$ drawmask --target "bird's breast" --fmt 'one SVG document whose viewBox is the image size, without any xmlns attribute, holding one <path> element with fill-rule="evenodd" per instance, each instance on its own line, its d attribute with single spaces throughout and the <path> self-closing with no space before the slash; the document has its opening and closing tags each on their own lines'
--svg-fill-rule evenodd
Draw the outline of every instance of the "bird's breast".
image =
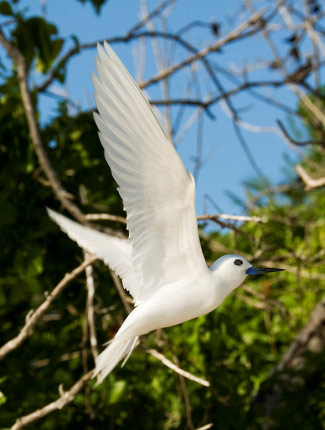
<svg viewBox="0 0 325 430">
<path fill-rule="evenodd" d="M 146 313 L 155 329 L 167 327 L 179 324 L 212 311 L 221 303 L 221 301 L 214 287 L 214 282 L 204 279 L 205 282 L 179 282 L 164 286 L 153 295 L 143 306 L 147 307 Z"/>
</svg>

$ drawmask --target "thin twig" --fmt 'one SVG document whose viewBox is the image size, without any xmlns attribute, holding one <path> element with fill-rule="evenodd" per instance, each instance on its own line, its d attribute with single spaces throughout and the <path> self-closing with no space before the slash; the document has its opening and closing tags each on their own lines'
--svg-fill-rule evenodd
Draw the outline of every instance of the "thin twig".
<svg viewBox="0 0 325 430">
<path fill-rule="evenodd" d="M 78 275 L 89 265 L 93 263 L 97 260 L 98 257 L 92 256 L 71 272 L 66 274 L 63 278 L 52 291 L 52 292 L 48 294 L 45 300 L 35 311 L 31 311 L 26 318 L 26 322 L 24 326 L 17 336 L 9 341 L 0 348 L 0 360 L 4 358 L 7 354 L 21 345 L 32 333 L 33 328 L 39 320 L 47 310 L 56 298 L 59 295 L 69 282 L 70 282 Z"/>
<path fill-rule="evenodd" d="M 304 168 L 300 165 L 296 165 L 295 169 L 297 173 L 306 185 L 306 189 L 307 191 L 312 189 L 319 188 L 325 186 L 325 177 L 317 178 L 318 179 L 311 178 Z"/>
<path fill-rule="evenodd" d="M 177 0 L 166 0 L 158 5 L 154 10 L 149 13 L 144 14 L 140 22 L 130 29 L 126 35 L 130 37 L 134 35 L 134 33 L 144 26 L 147 22 L 151 20 L 158 15 L 165 9 L 169 6 L 173 4 Z"/>
<path fill-rule="evenodd" d="M 197 220 L 201 221 L 204 220 L 214 220 L 217 218 L 221 219 L 237 221 L 244 222 L 248 221 L 251 222 L 263 223 L 267 222 L 267 218 L 265 217 L 252 216 L 240 215 L 217 214 L 216 214 L 207 214 L 203 215 L 197 216 Z"/>
<path fill-rule="evenodd" d="M 178 377 L 179 379 L 180 385 L 184 400 L 186 413 L 187 422 L 187 426 L 190 430 L 194 430 L 194 427 L 192 419 L 192 409 L 189 395 L 187 389 L 185 380 L 184 376 L 178 373 Z M 179 367 L 179 362 L 178 357 L 173 354 L 173 359 L 177 366 Z"/>
<path fill-rule="evenodd" d="M 94 370 L 91 370 L 84 375 L 72 386 L 70 390 L 65 392 L 56 400 L 42 408 L 35 411 L 27 415 L 17 419 L 15 423 L 11 428 L 11 430 L 18 430 L 33 422 L 34 422 L 47 415 L 57 410 L 60 410 L 75 399 L 76 396 L 91 378 L 93 374 Z"/>
<path fill-rule="evenodd" d="M 208 387 L 210 386 L 210 382 L 202 378 L 196 376 L 182 369 L 165 357 L 165 356 L 154 349 L 147 349 L 146 352 L 148 353 L 159 360 L 166 366 L 173 370 L 175 372 L 181 375 L 186 378 L 196 382 L 204 386 Z"/>
<path fill-rule="evenodd" d="M 207 430 L 213 427 L 214 425 L 213 423 L 209 423 L 201 427 L 196 429 L 197 430 Z"/>
<path fill-rule="evenodd" d="M 60 180 L 52 166 L 48 158 L 43 145 L 40 134 L 38 123 L 36 119 L 36 114 L 28 86 L 28 74 L 26 61 L 18 49 L 8 41 L 4 34 L 0 28 L 0 42 L 14 62 L 17 68 L 18 77 L 18 81 L 25 113 L 32 142 L 34 146 L 39 162 L 49 181 L 55 194 L 60 201 L 64 208 L 68 210 L 78 221 L 84 224 L 88 224 L 83 214 L 80 210 L 69 198 L 69 194 L 64 188 Z"/>
<path fill-rule="evenodd" d="M 218 51 L 222 47 L 227 44 L 234 41 L 239 38 L 243 36 L 243 32 L 249 27 L 257 23 L 266 10 L 268 8 L 263 8 L 263 9 L 253 14 L 248 20 L 241 24 L 235 29 L 219 40 L 214 44 L 205 48 L 181 62 L 164 70 L 148 80 L 139 84 L 140 88 L 145 88 L 150 85 L 156 83 L 161 80 L 173 74 L 177 71 L 190 64 L 202 58 L 207 56 L 209 53 Z"/>
<path fill-rule="evenodd" d="M 95 285 L 93 275 L 93 270 L 92 265 L 88 265 L 85 270 L 86 274 L 87 299 L 87 307 L 86 305 L 87 313 L 87 317 L 89 333 L 89 338 L 92 355 L 95 363 L 98 355 L 98 350 L 97 345 L 98 345 L 95 326 L 94 317 L 94 304 L 93 304 L 95 293 Z M 85 257 L 86 261 L 91 255 L 84 251 Z"/>
<path fill-rule="evenodd" d="M 296 140 L 291 137 L 281 121 L 277 119 L 277 123 L 279 126 L 284 135 L 289 142 L 297 146 L 316 145 L 325 146 L 325 141 L 317 141 L 313 140 L 299 141 Z"/>
<path fill-rule="evenodd" d="M 120 279 L 116 274 L 114 271 L 109 268 L 111 276 L 113 280 L 115 286 L 122 301 L 126 311 L 129 314 L 132 310 L 132 306 L 130 305 L 128 297 L 123 287 Z"/>
<path fill-rule="evenodd" d="M 120 216 L 109 214 L 86 214 L 85 217 L 88 220 L 104 220 L 118 222 L 126 225 L 126 218 Z"/>
<path fill-rule="evenodd" d="M 292 89 L 296 94 L 299 98 L 301 102 L 308 111 L 321 123 L 324 128 L 325 126 L 325 113 L 311 100 L 309 96 L 304 93 L 297 85 L 292 83 L 293 84 L 289 84 Z"/>
</svg>

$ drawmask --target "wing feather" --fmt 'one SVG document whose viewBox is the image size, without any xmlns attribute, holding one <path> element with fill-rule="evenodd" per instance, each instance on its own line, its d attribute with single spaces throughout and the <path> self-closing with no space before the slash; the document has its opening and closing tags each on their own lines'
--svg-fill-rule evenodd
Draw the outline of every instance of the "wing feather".
<svg viewBox="0 0 325 430">
<path fill-rule="evenodd" d="M 104 148 L 105 156 L 114 177 L 119 186 L 118 190 L 122 198 L 127 215 L 127 225 L 132 246 L 132 261 L 138 284 L 138 296 L 141 301 L 151 296 L 155 290 L 164 285 L 198 273 L 200 268 L 207 269 L 199 241 L 195 205 L 195 183 L 192 175 L 187 172 L 173 145 L 167 137 L 145 97 L 124 66 L 107 43 L 103 47 L 99 45 L 96 62 L 98 77 L 94 76 L 95 98 L 99 114 L 94 115 L 99 131 L 100 140 Z"/>
<path fill-rule="evenodd" d="M 124 288 L 129 291 L 137 304 L 137 282 L 132 263 L 132 248 L 129 240 L 125 240 L 102 233 L 73 221 L 62 215 L 52 210 L 47 208 L 47 211 L 51 219 L 73 240 L 82 248 L 101 259 L 108 266 L 115 271 L 122 280 Z"/>
</svg>

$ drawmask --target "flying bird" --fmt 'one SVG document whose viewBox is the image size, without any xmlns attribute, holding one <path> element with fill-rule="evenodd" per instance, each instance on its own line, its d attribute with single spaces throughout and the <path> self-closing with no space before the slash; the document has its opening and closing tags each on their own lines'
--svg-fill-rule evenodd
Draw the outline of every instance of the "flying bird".
<svg viewBox="0 0 325 430">
<path fill-rule="evenodd" d="M 122 239 L 105 234 L 79 224 L 49 209 L 49 215 L 69 237 L 90 253 L 95 254 L 120 276 L 124 287 L 134 298 L 135 308 L 128 316 L 114 337 L 96 360 L 95 375 L 99 384 L 123 358 L 127 359 L 136 345 L 138 338 L 154 330 L 179 324 L 208 313 L 217 308 L 231 292 L 241 284 L 247 275 L 278 271 L 282 269 L 253 267 L 244 257 L 235 254 L 222 256 L 208 269 L 201 249 L 196 218 L 195 195 L 195 182 L 191 173 L 186 170 L 172 143 L 158 121 L 146 98 L 110 46 L 104 42 L 104 47 L 99 44 L 96 65 L 98 76 L 93 75 L 96 105 L 99 113 L 93 113 L 106 160 L 117 183 L 127 217 L 127 227 L 130 239 Z"/>
</svg>

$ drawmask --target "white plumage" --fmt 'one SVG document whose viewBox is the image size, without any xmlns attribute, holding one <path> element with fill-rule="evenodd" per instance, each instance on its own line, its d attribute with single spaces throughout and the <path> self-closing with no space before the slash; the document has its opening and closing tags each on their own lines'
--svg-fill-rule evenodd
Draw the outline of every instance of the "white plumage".
<svg viewBox="0 0 325 430">
<path fill-rule="evenodd" d="M 97 359 L 95 374 L 100 382 L 107 376 L 117 363 L 132 352 L 138 337 L 153 330 L 178 324 L 211 311 L 217 307 L 231 291 L 242 283 L 248 270 L 253 271 L 251 264 L 243 257 L 236 255 L 223 256 L 215 263 L 211 271 L 207 268 L 200 245 L 195 211 L 195 184 L 193 176 L 186 170 L 178 154 L 157 120 L 147 100 L 112 49 L 105 43 L 104 48 L 99 45 L 96 62 L 98 77 L 94 75 L 95 99 L 99 114 L 94 115 L 107 162 L 117 183 L 127 216 L 127 225 L 130 240 L 118 239 L 83 226 L 49 209 L 49 216 L 74 240 L 83 248 L 99 257 L 121 277 L 124 287 L 134 296 L 136 307 L 127 318 L 114 338 Z"/>
</svg>

